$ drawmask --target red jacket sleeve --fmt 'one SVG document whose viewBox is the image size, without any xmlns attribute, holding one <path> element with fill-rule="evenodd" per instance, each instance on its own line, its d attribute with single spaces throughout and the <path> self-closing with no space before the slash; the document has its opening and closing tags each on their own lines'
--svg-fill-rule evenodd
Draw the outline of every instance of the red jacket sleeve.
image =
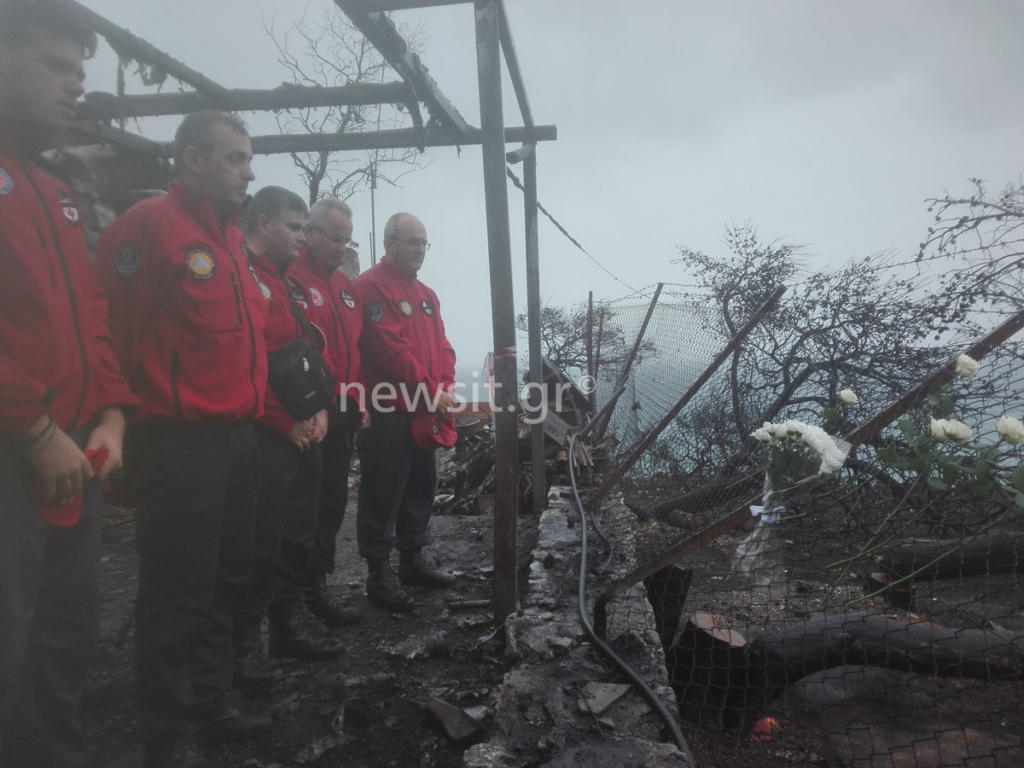
<svg viewBox="0 0 1024 768">
<path fill-rule="evenodd" d="M 28 377 L 5 349 L 2 338 L 0 338 L 0 432 L 22 435 L 47 411 L 47 386 L 39 380 Z"/>
<path fill-rule="evenodd" d="M 291 416 L 280 402 L 273 390 L 268 385 L 266 393 L 263 413 L 255 422 L 280 436 L 287 436 L 296 423 L 295 418 Z"/>
<path fill-rule="evenodd" d="M 454 349 L 447 337 L 440 309 L 440 303 L 435 294 L 434 299 L 437 310 L 441 333 L 441 383 L 444 388 L 449 391 L 453 390 L 455 379 L 455 371 L 456 357 Z"/>
<path fill-rule="evenodd" d="M 116 341 L 116 349 L 122 372 L 129 385 L 136 388 L 138 381 L 142 342 L 146 335 L 148 322 L 153 315 L 156 288 L 160 283 L 158 256 L 151 247 L 151 238 L 147 236 L 144 216 L 128 214 L 119 219 L 100 236 L 97 249 L 97 269 L 99 282 L 107 299 L 109 328 Z"/>
<path fill-rule="evenodd" d="M 108 327 L 108 306 L 94 273 L 90 269 L 90 280 L 88 288 L 91 293 L 91 311 L 98 358 L 94 366 L 95 386 L 98 410 L 114 407 L 131 407 L 137 405 L 137 400 L 131 392 L 119 368 L 114 340 Z"/>
</svg>

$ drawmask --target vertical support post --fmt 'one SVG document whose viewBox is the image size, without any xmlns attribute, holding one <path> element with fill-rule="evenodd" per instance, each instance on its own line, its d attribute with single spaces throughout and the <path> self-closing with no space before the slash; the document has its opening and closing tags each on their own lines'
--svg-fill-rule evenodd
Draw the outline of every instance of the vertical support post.
<svg viewBox="0 0 1024 768">
<path fill-rule="evenodd" d="M 376 158 L 371 165 L 371 182 L 370 186 L 371 206 L 371 247 L 370 252 L 371 262 L 371 266 L 376 265 L 377 261 L 376 254 L 376 238 L 377 234 L 376 225 L 375 199 L 376 183 Z"/>
<path fill-rule="evenodd" d="M 547 408 L 543 391 L 541 336 L 541 301 L 540 288 L 536 161 L 536 144 L 529 144 L 528 154 L 524 159 L 524 206 L 527 288 L 527 306 L 530 380 L 533 385 L 530 392 L 531 404 L 534 408 Z M 532 509 L 535 515 L 540 515 L 546 506 L 545 445 L 543 424 L 538 417 L 544 412 L 534 411 L 536 423 L 531 426 L 532 484 L 533 488 Z"/>
<path fill-rule="evenodd" d="M 494 612 L 496 622 L 501 623 L 518 608 L 517 571 L 517 493 L 518 445 L 516 343 L 507 188 L 505 178 L 504 124 L 503 119 L 500 36 L 501 9 L 498 0 L 475 0 L 477 58 L 491 292 L 495 385 L 495 434 L 496 450 L 494 546 Z"/>
</svg>

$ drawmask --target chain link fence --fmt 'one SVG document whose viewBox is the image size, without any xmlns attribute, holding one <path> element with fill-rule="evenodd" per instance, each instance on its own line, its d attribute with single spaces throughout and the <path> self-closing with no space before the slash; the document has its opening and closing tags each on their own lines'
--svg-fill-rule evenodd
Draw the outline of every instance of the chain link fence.
<svg viewBox="0 0 1024 768">
<path fill-rule="evenodd" d="M 866 432 L 855 431 L 887 404 L 969 345 L 961 336 L 915 350 L 916 366 L 884 380 L 865 365 L 840 381 L 812 376 L 783 389 L 788 400 L 772 421 L 797 420 L 822 427 L 832 436 L 860 434 L 840 471 L 821 475 L 805 468 L 800 477 L 774 478 L 775 494 L 764 504 L 770 447 L 748 437 L 749 403 L 779 397 L 780 383 L 766 379 L 774 329 L 755 330 L 741 352 L 729 357 L 642 453 L 634 451 L 706 369 L 729 339 L 712 303 L 704 296 L 663 297 L 654 308 L 638 355 L 623 378 L 616 364 L 597 359 L 598 408 L 624 383 L 600 442 L 607 460 L 597 466 L 598 479 L 630 466 L 606 493 L 602 504 L 625 503 L 638 519 L 637 568 L 624 577 L 608 564 L 595 612 L 598 626 L 630 626 L 629 603 L 614 598 L 641 581 L 653 608 L 684 727 L 698 765 L 1024 766 L 1024 598 L 1018 586 L 1024 569 L 1024 474 L 1019 420 L 1024 416 L 1024 344 L 1011 340 L 988 352 L 975 373 L 923 391 L 923 400 Z M 631 300 L 605 304 L 602 332 L 617 331 L 621 346 L 631 347 L 649 310 L 647 302 Z M 839 384 L 855 383 L 844 404 Z"/>
</svg>

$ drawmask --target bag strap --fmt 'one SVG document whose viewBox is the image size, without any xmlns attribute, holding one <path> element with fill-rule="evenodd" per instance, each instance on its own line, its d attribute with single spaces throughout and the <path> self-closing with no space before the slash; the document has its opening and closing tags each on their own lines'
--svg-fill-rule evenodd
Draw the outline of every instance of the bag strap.
<svg viewBox="0 0 1024 768">
<path fill-rule="evenodd" d="M 283 279 L 286 285 L 290 308 L 292 314 L 300 326 L 303 334 L 309 342 L 314 351 L 317 349 L 317 337 L 310 324 L 305 312 L 299 305 L 295 297 L 295 291 L 304 293 L 300 285 L 291 278 L 287 277 Z"/>
</svg>

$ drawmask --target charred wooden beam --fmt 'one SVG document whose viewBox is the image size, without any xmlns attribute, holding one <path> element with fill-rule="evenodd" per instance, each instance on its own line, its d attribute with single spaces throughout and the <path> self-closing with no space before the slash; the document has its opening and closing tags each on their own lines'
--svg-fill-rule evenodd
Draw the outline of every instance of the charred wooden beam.
<svg viewBox="0 0 1024 768">
<path fill-rule="evenodd" d="M 219 109 L 231 111 L 276 110 L 357 105 L 404 103 L 412 98 L 412 91 L 402 82 L 380 84 L 357 83 L 339 87 L 305 87 L 289 84 L 270 90 L 238 89 L 225 90 L 221 95 L 198 92 L 147 94 L 118 97 L 102 93 L 90 93 L 79 107 L 78 118 L 85 120 L 109 120 L 125 118 L 185 114 L 204 109 Z"/>
<path fill-rule="evenodd" d="M 513 89 L 516 95 L 524 125 L 531 128 L 534 124 L 533 118 L 511 33 L 504 1 L 498 3 L 500 19 L 500 43 Z"/>
<path fill-rule="evenodd" d="M 377 11 L 382 12 L 428 8 L 471 3 L 474 0 L 352 0 L 352 4 L 367 12 Z"/>
<path fill-rule="evenodd" d="M 98 144 L 108 144 L 124 148 L 153 158 L 170 158 L 173 154 L 171 144 L 167 142 L 160 142 L 102 123 L 97 123 L 86 121 L 76 121 L 71 126 L 68 144 L 73 145 Z"/>
<path fill-rule="evenodd" d="M 461 138 L 470 134 L 472 129 L 455 107 L 440 90 L 437 84 L 419 58 L 417 54 L 409 49 L 408 45 L 391 20 L 381 12 L 366 10 L 366 3 L 355 0 L 333 0 L 336 4 L 377 49 L 389 64 L 412 89 L 418 100 L 426 105 L 432 118 L 449 131 L 455 144 L 462 144 Z"/>
<path fill-rule="evenodd" d="M 681 630 L 666 656 L 672 682 L 679 696 L 681 712 L 700 719 L 703 724 L 729 728 L 749 728 L 766 706 L 783 690 L 807 676 L 831 668 L 850 665 L 870 665 L 918 674 L 987 680 L 1019 680 L 1024 678 L 1024 636 L 984 630 L 951 628 L 921 621 L 911 622 L 881 614 L 861 613 L 822 614 L 744 643 L 743 637 L 721 625 L 719 617 L 695 613 Z"/>
<path fill-rule="evenodd" d="M 923 539 L 907 539 L 885 549 L 876 558 L 877 563 L 889 573 L 901 578 L 913 576 L 911 580 L 960 578 L 965 576 L 1001 573 L 1024 572 L 1024 532 L 994 529 L 970 538 L 937 540 Z"/>
<path fill-rule="evenodd" d="M 167 54 L 143 39 L 120 27 L 74 0 L 58 0 L 66 9 L 69 14 L 79 18 L 105 39 L 117 53 L 152 65 L 180 81 L 192 86 L 202 92 L 213 95 L 223 95 L 227 89 Z"/>
<path fill-rule="evenodd" d="M 479 145 L 483 142 L 481 130 L 473 129 L 463 138 L 456 140 L 446 131 L 429 130 L 421 133 L 413 129 L 397 129 L 383 131 L 346 134 L 313 134 L 301 135 L 257 136 L 252 138 L 253 150 L 260 155 L 287 152 L 353 150 L 395 148 L 426 146 Z M 524 128 L 505 128 L 505 142 L 554 140 L 556 136 L 555 126 L 537 126 L 532 132 Z"/>
</svg>

